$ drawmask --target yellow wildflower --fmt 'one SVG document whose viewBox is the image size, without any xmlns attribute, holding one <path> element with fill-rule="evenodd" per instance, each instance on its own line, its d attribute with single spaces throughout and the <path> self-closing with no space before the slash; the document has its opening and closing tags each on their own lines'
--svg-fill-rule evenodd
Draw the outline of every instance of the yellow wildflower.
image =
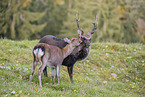
<svg viewBox="0 0 145 97">
<path fill-rule="evenodd" d="M 23 93 L 19 96 L 22 97 L 23 97 Z"/>
<path fill-rule="evenodd" d="M 35 86 L 35 90 L 38 91 L 36 87 Z"/>
<path fill-rule="evenodd" d="M 127 89 L 123 89 L 126 91 L 127 91 Z"/>
<path fill-rule="evenodd" d="M 114 79 L 117 77 L 113 76 Z"/>
</svg>

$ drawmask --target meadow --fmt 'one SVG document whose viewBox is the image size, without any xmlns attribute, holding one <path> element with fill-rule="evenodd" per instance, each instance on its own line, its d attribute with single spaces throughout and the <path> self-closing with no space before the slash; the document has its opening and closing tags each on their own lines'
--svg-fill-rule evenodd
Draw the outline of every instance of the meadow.
<svg viewBox="0 0 145 97">
<path fill-rule="evenodd" d="M 48 67 L 48 77 L 45 77 L 42 73 L 42 89 L 39 84 L 37 73 L 38 73 L 39 63 L 37 66 L 35 74 L 30 85 L 28 83 L 29 79 L 32 69 L 32 61 L 33 59 L 32 54 L 32 50 L 35 44 L 38 43 L 38 40 L 32 40 L 14 41 L 6 39 L 0 39 L 0 92 L 0 96 L 3 97 L 7 96 L 9 97 L 13 96 L 26 97 L 28 96 L 33 97 L 38 97 L 42 96 L 53 97 L 59 96 L 64 97 L 145 97 L 145 45 L 138 43 L 129 44 L 115 43 L 91 43 L 91 49 L 90 54 L 86 60 L 78 62 L 74 65 L 74 70 L 73 74 L 74 82 L 73 84 L 71 83 L 67 72 L 67 68 L 65 66 L 61 66 L 60 75 L 61 77 L 59 86 L 57 83 L 57 79 L 55 79 L 55 83 L 52 85 L 51 75 L 51 71 Z"/>
</svg>

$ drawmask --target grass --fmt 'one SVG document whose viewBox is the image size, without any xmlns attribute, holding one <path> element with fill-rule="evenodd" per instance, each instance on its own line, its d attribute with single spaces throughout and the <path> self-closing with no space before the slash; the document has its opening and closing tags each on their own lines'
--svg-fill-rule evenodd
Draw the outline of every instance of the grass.
<svg viewBox="0 0 145 97">
<path fill-rule="evenodd" d="M 5 39 L 1 39 L 0 42 L 0 96 L 21 96 L 19 97 L 28 96 L 49 96 L 54 97 L 58 96 L 67 97 L 91 97 L 95 96 L 102 97 L 106 96 L 109 97 L 145 97 L 145 45 L 137 43 L 135 44 L 108 43 L 91 43 L 91 51 L 89 56 L 86 60 L 76 63 L 74 67 L 74 84 L 71 84 L 67 71 L 67 68 L 64 66 L 61 67 L 61 74 L 60 85 L 57 84 L 57 79 L 54 84 L 52 84 L 50 68 L 48 70 L 49 78 L 42 76 L 42 83 L 43 87 L 39 88 L 37 72 L 38 73 L 38 65 L 33 79 L 30 86 L 28 83 L 32 68 L 32 50 L 35 44 L 38 43 L 38 40 L 28 41 L 29 40 L 21 41 L 14 41 Z"/>
</svg>

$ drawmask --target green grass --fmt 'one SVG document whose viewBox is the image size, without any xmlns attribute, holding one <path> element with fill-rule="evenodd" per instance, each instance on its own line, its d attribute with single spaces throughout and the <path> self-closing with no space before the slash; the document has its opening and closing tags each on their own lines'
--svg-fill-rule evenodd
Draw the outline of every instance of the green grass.
<svg viewBox="0 0 145 97">
<path fill-rule="evenodd" d="M 33 79 L 30 86 L 28 83 L 30 74 L 31 74 L 33 57 L 32 56 L 32 50 L 35 44 L 38 43 L 38 40 L 28 41 L 29 40 L 21 41 L 14 41 L 5 39 L 1 39 L 0 42 L 0 96 L 28 96 L 28 95 L 32 97 L 36 96 L 50 96 L 54 97 L 58 96 L 67 97 L 94 97 L 121 97 L 141 97 L 145 96 L 145 45 L 137 43 L 135 44 L 108 43 L 91 43 L 91 51 L 89 56 L 86 60 L 76 63 L 74 67 L 74 84 L 71 84 L 67 71 L 67 68 L 64 66 L 61 67 L 61 74 L 60 85 L 57 84 L 57 79 L 54 84 L 52 84 L 50 68 L 48 68 L 48 72 L 49 76 L 48 78 L 42 75 L 42 83 L 43 87 L 40 89 L 38 81 L 38 76 L 37 76 L 39 64 L 38 65 Z M 115 74 L 118 76 L 113 76 L 110 74 Z"/>
</svg>

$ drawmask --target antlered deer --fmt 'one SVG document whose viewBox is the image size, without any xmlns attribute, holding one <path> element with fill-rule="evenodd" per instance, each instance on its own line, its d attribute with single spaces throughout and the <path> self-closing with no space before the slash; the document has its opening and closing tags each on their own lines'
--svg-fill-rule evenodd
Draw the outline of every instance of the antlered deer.
<svg viewBox="0 0 145 97">
<path fill-rule="evenodd" d="M 84 60 L 89 55 L 91 46 L 90 47 L 91 38 L 91 34 L 93 34 L 97 28 L 98 26 L 97 17 L 96 15 L 96 19 L 94 23 L 93 22 L 94 27 L 91 32 L 86 33 L 85 34 L 83 30 L 79 25 L 80 18 L 79 20 L 78 18 L 78 14 L 77 12 L 76 17 L 77 25 L 79 29 L 77 32 L 78 32 L 79 37 L 82 41 L 80 45 L 74 49 L 72 53 L 63 60 L 62 65 L 67 66 L 68 71 L 70 78 L 70 79 L 73 84 L 73 68 L 74 64 L 78 61 Z M 39 43 L 45 43 L 56 46 L 60 48 L 62 48 L 68 43 L 66 42 L 62 39 L 56 38 L 55 36 L 49 35 L 48 35 L 44 36 L 44 37 L 40 39 Z M 47 67 L 45 67 L 45 69 L 43 71 L 45 76 L 47 76 Z M 96 24 L 97 21 L 97 26 Z"/>
<path fill-rule="evenodd" d="M 29 83 L 30 83 L 34 75 L 35 70 L 38 60 L 40 63 L 40 67 L 38 71 L 39 84 L 41 88 L 42 87 L 41 80 L 41 74 L 46 66 L 52 67 L 51 68 L 52 76 L 52 80 L 54 84 L 55 67 L 57 71 L 57 74 L 58 84 L 60 83 L 59 78 L 59 73 L 61 65 L 64 59 L 65 58 L 69 55 L 70 55 L 73 50 L 76 46 L 80 45 L 81 41 L 81 39 L 77 38 L 72 38 L 72 40 L 63 48 L 62 49 L 58 47 L 51 45 L 45 44 L 47 43 L 38 43 L 38 44 L 34 46 L 33 53 L 33 65 L 32 63 L 33 68 L 32 73 L 31 72 Z"/>
</svg>

